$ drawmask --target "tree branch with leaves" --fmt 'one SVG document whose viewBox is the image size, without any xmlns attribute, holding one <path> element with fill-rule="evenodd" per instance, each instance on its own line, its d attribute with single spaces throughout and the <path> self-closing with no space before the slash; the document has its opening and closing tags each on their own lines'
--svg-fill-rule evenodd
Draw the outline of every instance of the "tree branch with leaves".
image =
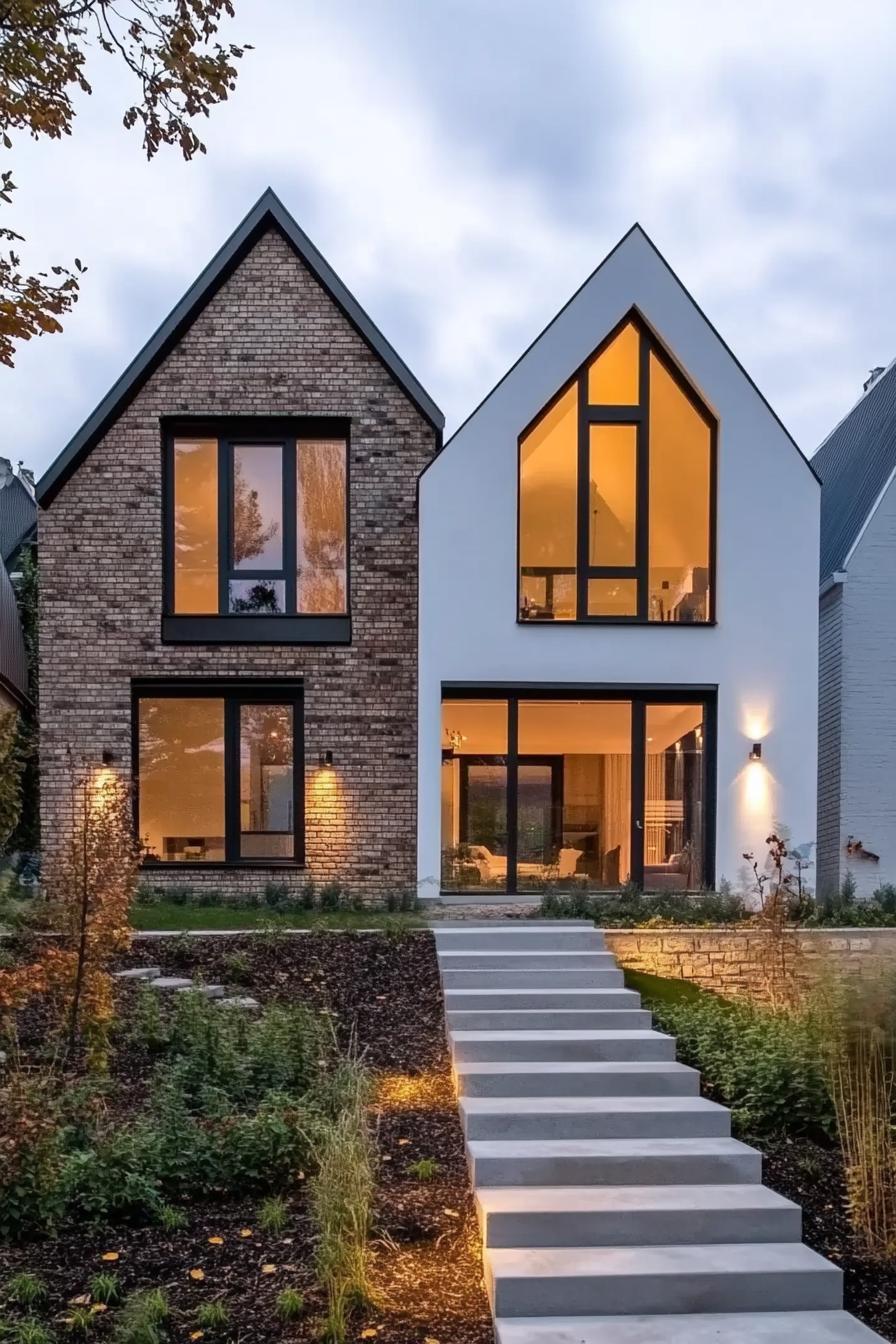
<svg viewBox="0 0 896 1344">
<path fill-rule="evenodd" d="M 138 96 L 122 113 L 126 129 L 141 125 L 143 150 L 150 161 L 164 144 L 178 147 L 186 161 L 206 150 L 192 123 L 228 97 L 235 87 L 238 61 L 250 47 L 219 41 L 221 23 L 235 16 L 232 0 L 67 0 L 0 0 L 0 146 L 11 151 L 14 133 L 25 131 L 34 139 L 70 137 L 75 114 L 73 96 L 94 92 L 86 74 L 89 54 L 95 50 L 116 57 L 138 84 Z M 77 302 L 81 277 L 86 268 L 79 260 L 30 274 L 23 266 L 16 246 L 25 240 L 10 227 L 0 225 L 0 363 L 13 366 L 16 343 L 61 330 L 61 321 Z M 0 205 L 10 206 L 16 187 L 10 170 L 0 172 Z"/>
</svg>

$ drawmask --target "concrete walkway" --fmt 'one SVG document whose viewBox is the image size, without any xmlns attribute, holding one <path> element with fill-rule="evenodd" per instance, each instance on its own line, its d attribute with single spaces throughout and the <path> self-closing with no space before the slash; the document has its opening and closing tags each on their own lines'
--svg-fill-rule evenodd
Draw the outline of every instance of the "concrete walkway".
<svg viewBox="0 0 896 1344">
<path fill-rule="evenodd" d="M 698 1072 L 675 1061 L 675 1040 L 654 1030 L 598 932 L 586 921 L 503 922 L 441 922 L 434 927 L 460 1108 L 483 1237 L 485 1275 L 500 1344 L 870 1344 L 881 1338 L 842 1311 L 842 1272 L 802 1244 L 800 1208 L 761 1185 L 761 1154 L 731 1137 L 729 1111 L 700 1097 Z"/>
</svg>

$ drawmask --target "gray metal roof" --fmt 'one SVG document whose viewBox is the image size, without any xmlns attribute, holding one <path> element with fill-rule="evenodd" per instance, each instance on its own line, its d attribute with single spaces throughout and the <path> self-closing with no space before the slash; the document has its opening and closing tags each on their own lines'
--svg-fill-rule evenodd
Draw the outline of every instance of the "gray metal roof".
<svg viewBox="0 0 896 1344">
<path fill-rule="evenodd" d="M 812 459 L 812 465 L 822 479 L 821 514 L 820 577 L 822 583 L 834 573 L 842 570 L 851 549 L 896 466 L 896 364 L 895 360 L 870 387 L 821 445 Z"/>
<path fill-rule="evenodd" d="M 278 230 L 427 420 L 440 432 L 445 416 L 270 188 L 263 195 L 172 311 L 37 484 L 37 501 L 46 508 L 70 474 L 74 471 L 178 341 L 197 316 L 264 233 L 272 227 Z"/>
<path fill-rule="evenodd" d="M 12 476 L 0 489 L 0 559 L 7 563 L 34 527 L 37 517 L 37 504 L 28 489 L 17 476 Z"/>
<path fill-rule="evenodd" d="M 14 590 L 4 564 L 0 559 L 0 685 L 21 704 L 28 700 L 28 667 L 25 645 Z"/>
</svg>

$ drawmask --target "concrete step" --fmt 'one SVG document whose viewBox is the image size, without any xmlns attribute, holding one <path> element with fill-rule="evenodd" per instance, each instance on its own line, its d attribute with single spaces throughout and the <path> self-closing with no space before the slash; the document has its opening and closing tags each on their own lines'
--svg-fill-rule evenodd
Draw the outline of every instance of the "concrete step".
<svg viewBox="0 0 896 1344">
<path fill-rule="evenodd" d="M 187 986 L 179 987 L 178 992 L 191 992 L 196 993 L 205 998 L 219 1000 L 224 998 L 225 994 L 225 987 L 220 984 L 205 984 L 201 983 L 197 984 L 192 982 Z"/>
<path fill-rule="evenodd" d="M 166 976 L 158 976 L 148 982 L 153 988 L 161 992 L 168 992 L 194 988 L 194 984 L 192 980 L 186 977 Z"/>
<path fill-rule="evenodd" d="M 537 970 L 554 972 L 562 985 L 568 970 L 612 970 L 618 967 L 613 953 L 599 950 L 528 950 L 516 948 L 495 950 L 445 950 L 437 945 L 438 964 L 443 973 L 454 970 Z"/>
<path fill-rule="evenodd" d="M 131 968 L 113 973 L 113 978 L 129 981 L 146 981 L 158 978 L 161 974 L 161 967 L 157 966 L 147 966 Z"/>
<path fill-rule="evenodd" d="M 446 989 L 444 993 L 445 1011 L 531 1010 L 542 1009 L 593 1009 L 598 1010 L 639 1009 L 641 1001 L 637 992 L 623 988 L 596 989 L 592 988 L 574 989 L 549 988 L 535 989 L 521 987 L 517 988 Z"/>
<path fill-rule="evenodd" d="M 802 1212 L 798 1206 L 760 1184 L 658 1186 L 479 1188 L 475 1197 L 485 1247 L 612 1246 L 800 1241 Z"/>
<path fill-rule="evenodd" d="M 538 989 L 550 988 L 559 990 L 624 988 L 623 972 L 618 969 L 597 970 L 577 968 L 564 970 L 550 969 L 545 970 L 521 968 L 511 969 L 457 969 L 441 964 L 442 989 L 481 989 L 485 988 Z"/>
<path fill-rule="evenodd" d="M 433 930 L 438 953 L 464 951 L 487 952 L 502 952 L 508 950 L 532 952 L 555 951 L 601 951 L 605 949 L 603 932 L 593 927 L 556 927 L 518 923 L 471 929 L 437 927 Z"/>
<path fill-rule="evenodd" d="M 631 1315 L 633 1306 L 645 1314 L 703 1311 L 715 1312 L 835 1310 L 842 1306 L 842 1272 L 801 1243 L 588 1248 L 535 1248 L 491 1250 L 485 1255 L 486 1281 L 497 1317 L 572 1314 Z"/>
<path fill-rule="evenodd" d="M 651 1030 L 613 1031 L 465 1031 L 451 1030 L 448 1039 L 455 1061 L 608 1061 L 673 1060 L 675 1055 L 675 1040 L 671 1037 Z"/>
<path fill-rule="evenodd" d="M 881 1337 L 843 1311 L 757 1311 L 743 1313 L 658 1315 L 525 1318 L 506 1318 L 496 1320 L 496 1344 L 881 1344 Z"/>
<path fill-rule="evenodd" d="M 559 1139 L 685 1138 L 724 1137 L 730 1136 L 731 1118 L 727 1108 L 699 1097 L 531 1097 L 527 1098 L 463 1097 L 460 1101 L 460 1113 L 467 1140 L 532 1139 L 554 1140 Z"/>
<path fill-rule="evenodd" d="M 456 1062 L 455 1069 L 458 1092 L 460 1096 L 570 1096 L 697 1095 L 699 1091 L 699 1073 L 691 1067 L 670 1060 L 633 1062 L 619 1061 L 604 1062 L 580 1061 Z"/>
<path fill-rule="evenodd" d="M 596 927 L 593 920 L 583 919 L 537 919 L 529 917 L 515 919 L 511 918 L 494 917 L 482 919 L 447 918 L 443 919 L 434 918 L 429 921 L 428 925 L 435 934 L 441 931 L 483 929 L 526 929 L 549 930 L 574 928 L 579 929 L 592 929 Z"/>
<path fill-rule="evenodd" d="M 446 1010 L 448 1028 L 463 1031 L 556 1030 L 650 1030 L 652 1018 L 648 1011 L 637 1009 L 576 1009 L 551 1008 L 547 1009 L 495 1009 L 474 1011 Z"/>
<path fill-rule="evenodd" d="M 531 1186 L 736 1184 L 758 1183 L 761 1178 L 761 1153 L 731 1138 L 708 1138 L 517 1140 L 473 1140 L 466 1144 L 473 1186 Z"/>
</svg>

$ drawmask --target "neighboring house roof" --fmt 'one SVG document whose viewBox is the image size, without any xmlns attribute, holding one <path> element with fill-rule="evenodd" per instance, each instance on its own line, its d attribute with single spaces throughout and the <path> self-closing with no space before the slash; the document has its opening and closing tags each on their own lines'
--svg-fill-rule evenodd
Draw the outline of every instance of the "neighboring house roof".
<svg viewBox="0 0 896 1344">
<path fill-rule="evenodd" d="M 28 667 L 25 645 L 14 590 L 4 564 L 0 559 L 0 684 L 18 703 L 23 704 L 28 700 Z"/>
<path fill-rule="evenodd" d="M 33 530 L 37 520 L 37 506 L 34 496 L 17 474 L 0 474 L 0 559 L 7 563 Z"/>
<path fill-rule="evenodd" d="M 274 193 L 269 187 L 65 448 L 37 484 L 37 500 L 46 508 L 60 488 L 100 439 L 263 234 L 272 227 L 280 233 L 425 418 L 440 432 L 445 422 L 442 412 Z"/>
<path fill-rule="evenodd" d="M 820 577 L 822 585 L 832 575 L 845 569 L 854 546 L 883 496 L 896 468 L 896 364 L 895 360 L 867 389 L 850 411 L 821 444 L 811 462 L 822 479 Z"/>
<path fill-rule="evenodd" d="M 752 378 L 652 240 L 639 223 L 635 222 L 523 352 L 445 443 L 441 451 L 445 450 L 527 358 L 554 326 L 562 321 L 567 311 L 575 305 L 580 296 L 591 287 L 595 279 L 614 257 L 639 239 L 648 246 L 671 277 L 685 298 L 706 325 L 774 419 L 806 467 L 820 484 L 820 478 L 812 465 Z M 425 473 L 437 458 L 433 458 L 423 469 Z"/>
</svg>

